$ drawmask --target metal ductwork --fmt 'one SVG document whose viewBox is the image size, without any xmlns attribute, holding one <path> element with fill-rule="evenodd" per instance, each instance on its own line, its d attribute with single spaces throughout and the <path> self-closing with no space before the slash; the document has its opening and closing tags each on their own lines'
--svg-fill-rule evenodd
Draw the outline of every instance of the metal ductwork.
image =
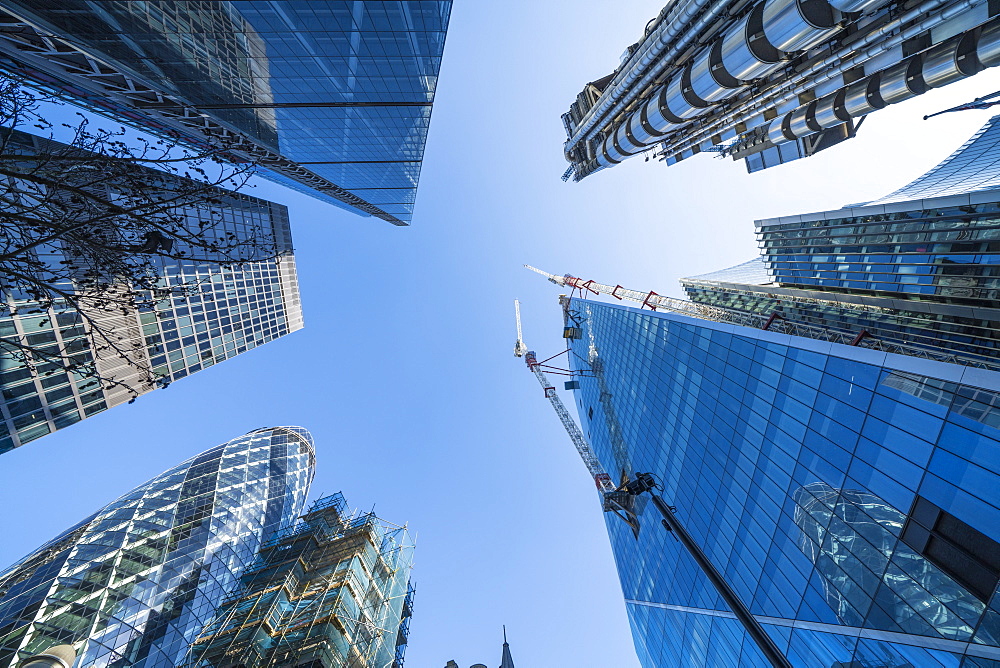
<svg viewBox="0 0 1000 668">
<path fill-rule="evenodd" d="M 781 138 L 802 138 L 887 106 L 921 94 L 930 88 L 940 87 L 977 73 L 985 67 L 1000 64 L 1000 18 L 982 27 L 964 32 L 869 77 L 787 113 L 779 124 L 776 120 L 769 129 L 771 141 L 778 144 Z M 981 62 L 980 54 L 986 58 L 986 63 Z"/>
<path fill-rule="evenodd" d="M 847 111 L 845 107 L 846 89 L 843 88 L 831 94 L 816 100 L 813 115 L 813 122 L 815 126 L 821 129 L 825 129 L 830 128 L 850 120 L 851 116 Z"/>
<path fill-rule="evenodd" d="M 1000 16 L 983 25 L 976 49 L 977 58 L 981 66 L 985 68 L 992 67 L 1000 64 Z"/>
<path fill-rule="evenodd" d="M 788 52 L 806 50 L 823 41 L 833 33 L 840 29 L 838 22 L 839 18 L 827 0 L 765 0 L 762 16 L 762 28 L 769 44 L 779 51 Z"/>
<path fill-rule="evenodd" d="M 926 92 L 927 86 L 922 77 L 922 54 L 918 54 L 892 66 L 882 72 L 879 85 L 879 95 L 886 104 L 894 104 L 916 96 Z"/>
<path fill-rule="evenodd" d="M 746 83 L 765 76 L 782 66 L 785 53 L 801 51 L 817 46 L 841 29 L 841 12 L 867 12 L 881 7 L 888 0 L 766 0 L 757 4 L 729 30 L 695 55 L 685 67 L 674 72 L 668 82 L 655 91 L 653 97 L 631 113 L 598 147 L 596 159 L 601 167 L 610 167 L 640 152 L 744 88 Z M 978 45 L 972 30 L 907 60 L 792 111 L 768 125 L 767 135 L 774 144 L 793 140 L 831 128 L 891 104 L 923 93 L 929 87 L 939 86 L 974 73 L 983 65 L 1000 64 L 1000 19 L 984 26 Z"/>
<path fill-rule="evenodd" d="M 872 75 L 850 85 L 845 89 L 844 108 L 849 116 L 854 118 L 864 116 L 871 112 L 885 107 L 886 103 L 879 94 L 881 73 L 877 72 Z"/>
<path fill-rule="evenodd" d="M 781 53 L 767 40 L 763 28 L 763 17 L 766 3 L 761 3 L 752 9 L 750 13 L 738 22 L 723 38 L 721 48 L 721 60 L 726 72 L 734 79 L 742 81 L 750 81 L 765 75 L 778 68 L 781 63 Z"/>
<path fill-rule="evenodd" d="M 726 98 L 731 96 L 745 86 L 726 71 L 721 58 L 723 40 L 720 39 L 694 57 L 690 73 L 691 90 L 701 100 L 711 103 L 719 102 Z"/>
<path fill-rule="evenodd" d="M 776 119 L 771 122 L 767 129 L 767 139 L 773 144 L 778 144 L 794 140 L 794 138 L 787 133 L 787 127 L 788 115 L 781 119 Z"/>
<path fill-rule="evenodd" d="M 887 0 L 829 0 L 830 4 L 837 10 L 843 13 L 852 13 L 859 12 L 863 13 L 875 10 L 886 4 Z"/>
<path fill-rule="evenodd" d="M 658 139 L 666 134 L 657 130 L 651 126 L 647 117 L 647 105 L 643 105 L 640 109 L 638 113 L 633 113 L 628 120 L 628 125 L 631 136 L 637 143 L 643 146 L 647 146 L 657 142 Z"/>
<path fill-rule="evenodd" d="M 667 86 L 666 95 L 666 106 L 674 116 L 686 120 L 693 118 L 705 112 L 708 104 L 692 95 L 689 88 L 684 85 L 687 69 L 676 74 Z"/>
<path fill-rule="evenodd" d="M 979 72 L 982 68 L 976 55 L 976 38 L 975 31 L 970 30 L 945 41 L 931 48 L 924 54 L 923 61 L 922 78 L 927 87 L 934 88 L 943 86 Z"/>
</svg>

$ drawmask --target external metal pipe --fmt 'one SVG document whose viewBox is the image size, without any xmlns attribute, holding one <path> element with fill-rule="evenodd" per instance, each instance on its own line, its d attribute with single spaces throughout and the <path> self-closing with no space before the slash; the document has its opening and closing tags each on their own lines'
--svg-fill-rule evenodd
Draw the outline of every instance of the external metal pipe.
<svg viewBox="0 0 1000 668">
<path fill-rule="evenodd" d="M 825 0 L 765 0 L 763 12 L 763 30 L 768 40 L 776 49 L 786 52 L 805 50 L 824 40 L 833 33 L 841 29 L 829 3 Z"/>
<path fill-rule="evenodd" d="M 674 535 L 692 557 L 723 599 L 773 668 L 792 668 L 791 664 L 764 629 L 763 627 L 712 563 L 676 516 L 672 508 L 665 503 L 661 497 L 650 491 L 653 503 L 662 516 L 664 527 Z"/>
<path fill-rule="evenodd" d="M 1000 64 L 1000 18 L 996 18 L 985 24 L 984 24 L 976 49 L 976 54 L 979 61 L 983 67 L 991 67 Z"/>
<path fill-rule="evenodd" d="M 982 68 L 976 56 L 976 36 L 974 30 L 970 30 L 955 36 L 933 47 L 924 54 L 923 63 L 923 80 L 929 88 L 941 87 L 979 72 Z"/>
<path fill-rule="evenodd" d="M 685 139 L 669 144 L 664 152 L 668 154 L 678 153 L 688 147 L 699 144 L 718 132 L 721 124 L 729 125 L 764 107 L 778 106 L 805 91 L 813 88 L 872 58 L 885 50 L 892 48 L 935 27 L 974 6 L 982 4 L 982 0 L 964 0 L 920 21 L 894 35 L 887 34 L 905 24 L 941 7 L 948 0 L 931 0 L 922 6 L 908 11 L 862 38 L 859 42 L 850 46 L 847 50 L 866 49 L 846 58 L 842 53 L 832 55 L 798 73 L 795 79 L 784 83 L 766 102 L 759 100 L 750 100 L 738 106 L 707 128 Z M 832 65 L 830 70 L 814 77 L 814 73 Z"/>
<path fill-rule="evenodd" d="M 641 91 L 656 79 L 670 63 L 670 59 L 687 47 L 697 34 L 720 17 L 730 4 L 730 0 L 716 0 L 693 26 L 687 29 L 687 22 L 709 5 L 709 0 L 692 0 L 674 17 L 668 15 L 654 33 L 657 37 L 645 48 L 632 57 L 639 59 L 634 66 L 628 69 L 628 75 L 619 82 L 612 81 L 613 90 L 610 96 L 590 109 L 565 147 L 568 152 L 582 140 L 591 138 L 593 127 L 604 117 L 618 115 L 624 106 L 620 99 L 628 89 L 633 88 Z M 663 62 L 663 66 L 649 71 L 637 81 L 638 74 L 657 61 Z M 667 44 L 683 30 L 686 34 L 667 50 Z M 650 42 L 651 35 L 645 41 Z"/>
</svg>

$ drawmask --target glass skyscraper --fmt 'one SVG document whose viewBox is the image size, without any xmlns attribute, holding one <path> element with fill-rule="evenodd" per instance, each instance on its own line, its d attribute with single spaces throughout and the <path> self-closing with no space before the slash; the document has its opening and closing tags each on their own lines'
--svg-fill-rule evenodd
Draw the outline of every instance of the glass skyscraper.
<svg viewBox="0 0 1000 668">
<path fill-rule="evenodd" d="M 795 668 L 917 667 L 982 668 L 1000 666 L 1000 501 L 1000 372 L 730 324 L 573 298 L 565 305 L 574 371 L 578 373 L 575 397 L 583 428 L 611 478 L 651 471 L 663 485 L 662 497 Z M 612 513 L 605 514 L 640 661 L 645 668 L 769 666 L 693 559 L 663 527 L 652 505 L 637 504 L 639 533 Z"/>
<path fill-rule="evenodd" d="M 14 666 L 18 660 L 58 644 L 71 643 L 77 646 L 77 665 L 96 668 L 137 666 L 166 668 L 179 665 L 191 643 L 225 597 L 235 591 L 242 573 L 253 561 L 259 547 L 289 525 L 302 512 L 314 474 L 315 458 L 312 437 L 301 427 L 261 428 L 193 457 L 126 494 L 53 539 L 0 575 L 0 667 Z"/>
<path fill-rule="evenodd" d="M 810 156 L 854 137 L 863 118 L 878 110 L 963 79 L 1000 63 L 1000 9 L 983 0 L 916 0 L 761 0 L 737 4 L 695 0 L 669 3 L 645 27 L 637 42 L 626 48 L 616 71 L 587 83 L 562 117 L 568 137 L 563 152 L 570 165 L 563 178 L 579 180 L 642 153 L 672 164 L 704 152 L 744 159 L 749 173 Z"/>
<path fill-rule="evenodd" d="M 64 360 L 94 365 L 102 378 L 116 381 L 110 384 L 66 370 L 60 360 L 46 359 L 29 366 L 13 347 L 0 345 L 0 454 L 167 384 L 303 327 L 303 320 L 287 210 L 283 205 L 217 188 L 202 204 L 184 204 L 175 212 L 193 234 L 214 234 L 248 246 L 238 257 L 247 261 L 229 262 L 233 256 L 220 252 L 217 262 L 157 257 L 159 282 L 146 298 L 137 299 L 136 306 L 113 310 L 97 308 L 87 312 L 54 304 L 46 309 L 5 287 L 3 294 L 4 306 L 0 311 L 0 335 L 34 346 L 49 346 L 65 352 Z M 127 351 L 127 358 L 111 350 L 87 330 L 95 322 L 123 337 L 118 349 Z M 30 150 L 47 140 L 16 132 L 10 145 Z M 184 179 L 159 175 L 170 184 Z M 67 249 L 52 249 L 57 261 Z M 174 250 L 183 250 L 182 240 Z"/>
<path fill-rule="evenodd" d="M 262 546 L 256 563 L 243 577 L 240 591 L 226 600 L 214 618 L 193 643 L 183 665 L 187 668 L 227 668 L 235 663 L 250 668 L 282 665 L 321 668 L 402 668 L 415 592 L 409 581 L 415 547 L 406 527 L 387 523 L 371 513 L 350 512 L 340 493 L 317 500 L 295 526 L 289 528 Z"/>
<path fill-rule="evenodd" d="M 357 213 L 375 216 L 400 226 L 410 222 L 451 8 L 452 0 L 327 0 L 308 2 L 250 0 L 178 2 L 163 0 L 132 2 L 120 0 L 3 0 L 0 4 L 0 66 L 32 83 L 131 124 L 199 146 L 215 144 L 234 156 L 258 161 L 263 175 Z"/>
<path fill-rule="evenodd" d="M 763 257 L 733 268 L 681 280 L 690 299 L 699 304 L 757 316 L 779 331 L 1000 370 L 1000 159 L 1000 117 L 994 117 L 961 148 L 920 178 L 881 199 L 840 209 L 757 221 L 757 235 Z"/>
</svg>

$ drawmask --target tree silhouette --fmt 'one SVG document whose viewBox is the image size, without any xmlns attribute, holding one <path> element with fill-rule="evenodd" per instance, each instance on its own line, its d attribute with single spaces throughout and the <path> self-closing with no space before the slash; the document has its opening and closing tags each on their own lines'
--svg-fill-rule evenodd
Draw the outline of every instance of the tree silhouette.
<svg viewBox="0 0 1000 668">
<path fill-rule="evenodd" d="M 180 146 L 166 138 L 135 139 L 124 129 L 95 129 L 83 114 L 75 124 L 52 125 L 45 117 L 55 99 L 24 88 L 18 80 L 0 77 L 0 370 L 18 369 L 39 377 L 69 371 L 92 387 L 126 389 L 133 397 L 161 383 L 152 372 L 137 316 L 178 295 L 201 290 L 205 278 L 178 281 L 178 264 L 233 267 L 274 257 L 280 252 L 269 226 L 234 225 L 231 210 L 248 199 L 232 192 L 244 187 L 255 164 L 229 162 L 224 143 L 213 147 Z M 66 144 L 53 140 L 55 130 L 72 137 Z"/>
</svg>

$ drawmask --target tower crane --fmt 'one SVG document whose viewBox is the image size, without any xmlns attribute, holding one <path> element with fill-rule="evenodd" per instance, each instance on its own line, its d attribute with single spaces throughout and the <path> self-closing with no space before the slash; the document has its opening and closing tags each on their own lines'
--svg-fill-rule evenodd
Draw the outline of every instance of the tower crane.
<svg viewBox="0 0 1000 668">
<path fill-rule="evenodd" d="M 558 416 L 580 456 L 594 480 L 598 491 L 603 495 L 616 492 L 615 486 L 593 451 L 576 422 L 569 413 L 556 392 L 555 387 L 550 384 L 534 352 L 523 343 L 519 301 L 515 299 L 515 312 L 517 328 L 517 340 L 514 347 L 515 357 L 524 357 L 528 368 L 533 374 L 543 388 L 544 395 L 549 401 Z"/>
<path fill-rule="evenodd" d="M 728 606 L 749 636 L 773 668 L 792 668 L 791 664 L 750 610 L 676 515 L 676 507 L 667 504 L 657 492 L 663 489 L 652 473 L 636 472 L 634 479 L 625 481 L 616 488 L 594 453 L 579 427 L 570 415 L 556 393 L 554 386 L 550 385 L 534 352 L 528 349 L 522 338 L 519 300 L 515 300 L 515 312 L 517 327 L 517 340 L 514 347 L 515 356 L 524 357 L 529 369 L 536 377 L 592 476 L 602 497 L 604 512 L 613 512 L 629 525 L 635 537 L 639 538 L 639 518 L 635 501 L 647 493 L 662 518 L 661 525 L 682 545 Z M 547 277 L 554 283 L 581 288 L 585 287 L 596 294 L 601 292 L 594 288 L 592 280 L 585 283 L 573 276 L 558 277 L 525 265 L 534 271 Z M 642 300 L 642 293 L 600 285 L 605 294 L 632 292 Z M 657 296 L 651 292 L 643 304 L 649 305 L 650 296 Z M 568 308 L 568 301 L 563 303 L 564 310 Z"/>
</svg>

